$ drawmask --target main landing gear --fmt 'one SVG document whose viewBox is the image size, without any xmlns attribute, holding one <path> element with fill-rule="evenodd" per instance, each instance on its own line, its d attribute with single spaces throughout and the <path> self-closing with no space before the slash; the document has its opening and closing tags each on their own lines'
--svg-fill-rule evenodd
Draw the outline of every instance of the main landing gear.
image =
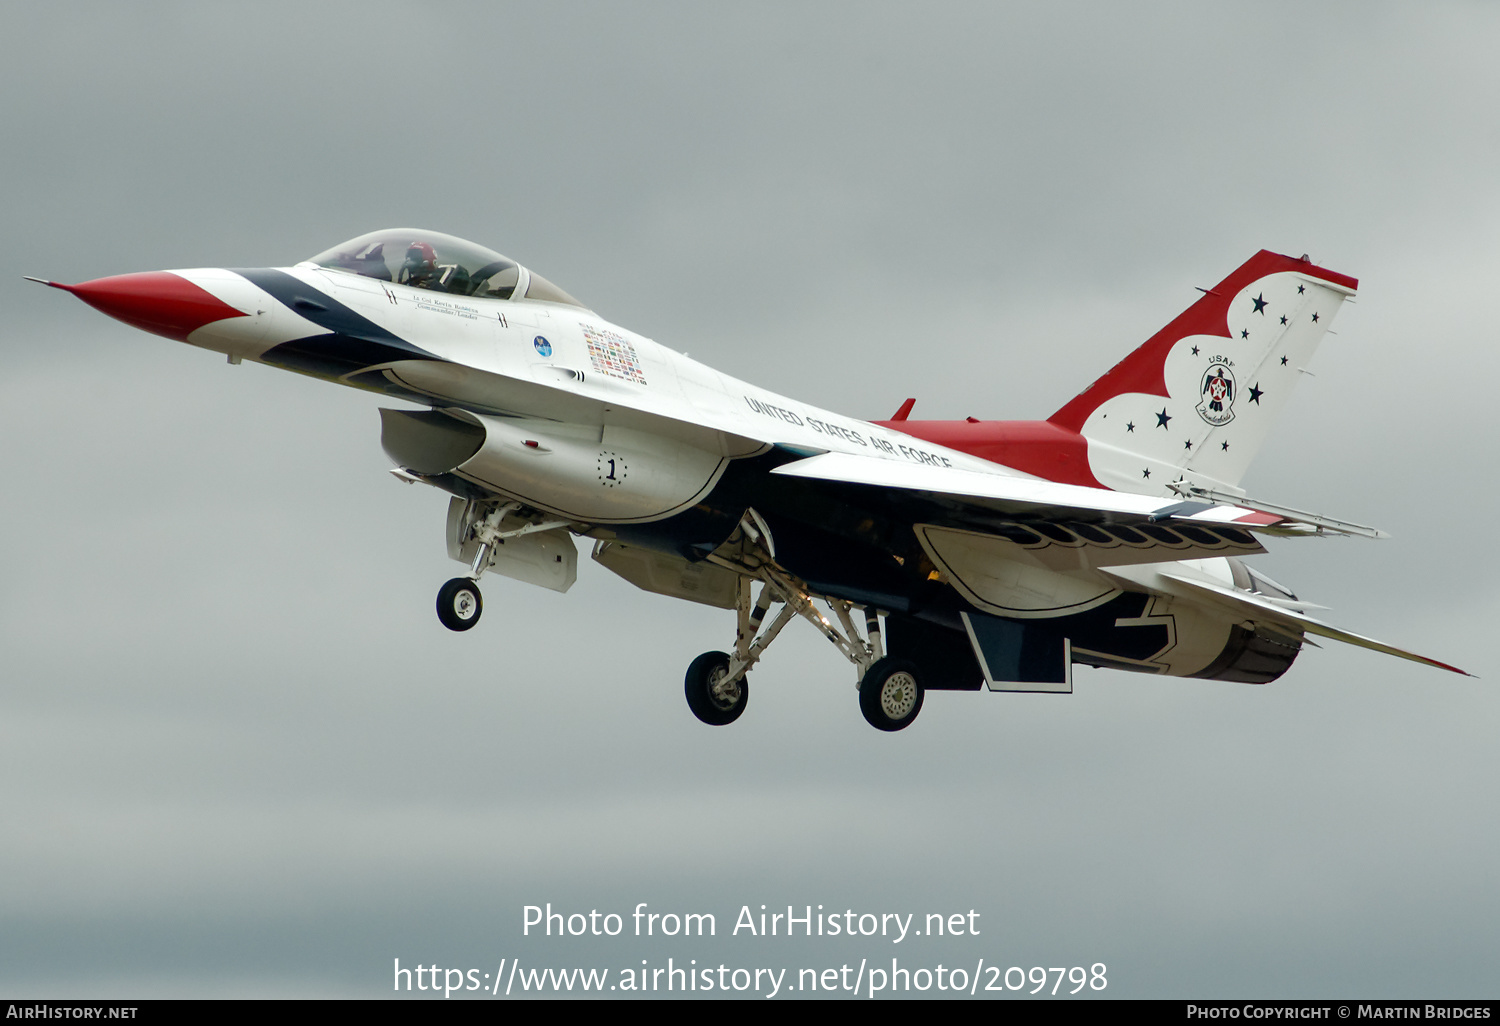
<svg viewBox="0 0 1500 1026">
<path fill-rule="evenodd" d="M 730 724 L 742 714 L 748 699 L 748 683 L 742 672 L 736 679 L 729 675 L 730 657 L 723 652 L 709 652 L 699 656 L 689 665 L 685 680 L 685 693 L 690 710 L 704 723 L 717 726 Z"/>
<path fill-rule="evenodd" d="M 911 661 L 885 656 L 878 610 L 864 607 L 864 633 L 859 632 L 853 613 L 859 608 L 845 600 L 820 596 L 839 623 L 838 628 L 815 608 L 814 597 L 774 562 L 774 545 L 764 521 L 752 510 L 742 519 L 740 531 L 726 546 L 739 542 L 739 552 L 729 558 L 715 553 L 709 559 L 740 574 L 736 601 L 737 629 L 733 653 L 705 652 L 690 664 L 684 681 L 688 706 L 701 721 L 713 725 L 727 725 L 742 715 L 748 696 L 746 675 L 789 621 L 798 614 L 808 620 L 854 664 L 858 673 L 859 706 L 868 723 L 883 731 L 900 731 L 911 724 L 920 711 L 925 695 L 919 670 Z M 783 604 L 775 616 L 765 623 L 772 604 Z M 752 596 L 756 579 L 762 582 L 758 596 Z"/>
<path fill-rule="evenodd" d="M 903 729 L 915 720 L 922 706 L 924 694 L 916 666 L 908 661 L 887 657 L 877 661 L 866 671 L 859 684 L 859 700 L 861 711 L 870 724 L 883 731 L 895 731 Z"/>
</svg>

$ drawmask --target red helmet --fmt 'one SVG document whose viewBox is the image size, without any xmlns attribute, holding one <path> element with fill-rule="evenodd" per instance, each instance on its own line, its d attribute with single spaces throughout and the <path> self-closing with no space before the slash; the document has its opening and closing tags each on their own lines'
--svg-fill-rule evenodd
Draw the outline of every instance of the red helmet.
<svg viewBox="0 0 1500 1026">
<path fill-rule="evenodd" d="M 408 271 L 430 271 L 436 269 L 436 253 L 431 245 L 422 241 L 414 241 L 408 246 L 405 257 L 404 266 Z"/>
</svg>

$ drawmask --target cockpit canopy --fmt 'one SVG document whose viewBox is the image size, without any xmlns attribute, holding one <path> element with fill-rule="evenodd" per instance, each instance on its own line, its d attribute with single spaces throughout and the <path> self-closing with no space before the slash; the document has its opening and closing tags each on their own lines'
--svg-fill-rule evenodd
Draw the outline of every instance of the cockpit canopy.
<svg viewBox="0 0 1500 1026">
<path fill-rule="evenodd" d="M 581 303 L 545 279 L 500 254 L 457 237 L 426 230 L 402 228 L 370 232 L 312 257 L 310 262 L 324 268 L 348 271 L 383 281 L 458 295 L 497 299 L 523 298 L 583 307 Z M 523 295 L 515 296 L 518 286 L 524 289 Z"/>
</svg>

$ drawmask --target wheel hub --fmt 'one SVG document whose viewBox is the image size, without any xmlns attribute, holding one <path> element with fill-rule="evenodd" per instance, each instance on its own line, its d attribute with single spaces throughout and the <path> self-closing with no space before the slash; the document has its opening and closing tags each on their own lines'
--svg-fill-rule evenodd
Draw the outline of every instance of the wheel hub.
<svg viewBox="0 0 1500 1026">
<path fill-rule="evenodd" d="M 472 592 L 465 590 L 459 592 L 455 597 L 453 603 L 454 612 L 461 620 L 469 620 L 475 615 L 478 605 Z"/>
<path fill-rule="evenodd" d="M 715 703 L 726 709 L 733 707 L 740 699 L 741 695 L 740 679 L 728 679 L 728 670 L 722 668 L 715 671 L 710 679 L 708 691 Z"/>
<path fill-rule="evenodd" d="M 899 720 L 909 715 L 915 707 L 917 699 L 917 686 L 914 677 L 909 673 L 902 671 L 893 674 L 883 683 L 880 694 L 880 703 L 882 711 L 892 720 Z"/>
</svg>

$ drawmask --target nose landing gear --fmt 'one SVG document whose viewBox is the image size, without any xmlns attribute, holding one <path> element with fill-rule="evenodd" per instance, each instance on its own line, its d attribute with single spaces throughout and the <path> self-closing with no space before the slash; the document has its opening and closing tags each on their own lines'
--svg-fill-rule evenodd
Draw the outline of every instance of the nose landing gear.
<svg viewBox="0 0 1500 1026">
<path fill-rule="evenodd" d="M 461 550 L 470 537 L 478 540 L 469 575 L 449 580 L 440 590 L 437 599 L 437 614 L 443 625 L 452 631 L 467 631 L 478 623 L 482 610 L 482 600 L 477 580 L 496 565 L 502 547 L 507 540 L 569 526 L 567 522 L 559 520 L 528 522 L 523 518 L 519 526 L 501 529 L 505 519 L 521 510 L 521 503 L 480 503 L 472 500 L 462 503 L 457 516 L 450 506 L 450 553 Z M 570 577 L 560 588 L 564 591 L 572 582 Z"/>
</svg>

